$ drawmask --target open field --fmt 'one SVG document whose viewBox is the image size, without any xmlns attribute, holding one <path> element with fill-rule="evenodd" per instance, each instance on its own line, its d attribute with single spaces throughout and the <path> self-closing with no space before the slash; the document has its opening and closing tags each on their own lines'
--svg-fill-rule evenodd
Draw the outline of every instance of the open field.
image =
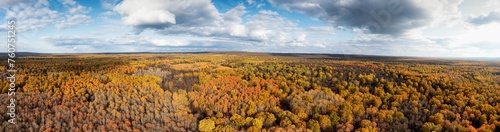
<svg viewBox="0 0 500 132">
<path fill-rule="evenodd" d="M 16 90 L 16 125 L 9 124 L 8 110 L 5 106 L 9 104 L 8 93 L 9 83 L 6 79 L 0 80 L 2 109 L 0 109 L 0 131 L 245 131 L 397 131 L 500 131 L 500 61 L 467 61 L 426 58 L 389 57 L 350 55 L 253 53 L 241 52 L 214 52 L 212 53 L 181 53 L 155 54 L 151 53 L 131 54 L 27 54 L 17 58 Z M 1 72 L 4 73 L 7 65 L 3 60 Z M 6 78 L 8 74 L 1 74 Z"/>
</svg>

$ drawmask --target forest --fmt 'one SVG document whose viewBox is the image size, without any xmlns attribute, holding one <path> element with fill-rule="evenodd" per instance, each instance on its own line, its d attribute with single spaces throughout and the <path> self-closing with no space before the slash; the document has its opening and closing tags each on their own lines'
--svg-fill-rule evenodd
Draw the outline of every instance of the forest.
<svg viewBox="0 0 500 132">
<path fill-rule="evenodd" d="M 280 54 L 236 52 L 212 52 L 210 53 L 152 53 L 130 54 L 52 54 L 30 55 L 18 57 L 16 61 L 16 124 L 8 123 L 9 84 L 6 61 L 2 61 L 0 71 L 3 78 L 0 82 L 0 115 L 0 131 L 70 131 L 75 132 L 98 131 L 149 131 L 153 132 L 162 131 L 253 131 L 257 132 L 312 131 L 366 132 L 383 131 L 418 131 L 429 132 L 434 131 L 487 132 L 500 131 L 500 61 L 468 61 L 425 58 L 311 54 Z"/>
</svg>

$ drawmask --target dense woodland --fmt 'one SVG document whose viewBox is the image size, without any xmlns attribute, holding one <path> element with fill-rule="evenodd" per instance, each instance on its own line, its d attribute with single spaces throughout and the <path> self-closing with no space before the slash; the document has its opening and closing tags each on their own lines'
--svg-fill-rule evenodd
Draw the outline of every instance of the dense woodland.
<svg viewBox="0 0 500 132">
<path fill-rule="evenodd" d="M 199 54 L 94 54 L 29 56 L 19 57 L 17 61 L 16 125 L 9 124 L 6 106 L 9 102 L 7 94 L 9 83 L 6 79 L 0 80 L 1 94 L 0 131 L 186 131 L 364 131 L 479 131 L 483 132 L 500 131 L 500 62 L 459 61 L 415 58 L 361 57 L 318 55 L 301 55 L 242 53 L 201 53 Z M 1 72 L 5 72 L 7 64 L 2 62 Z"/>
</svg>

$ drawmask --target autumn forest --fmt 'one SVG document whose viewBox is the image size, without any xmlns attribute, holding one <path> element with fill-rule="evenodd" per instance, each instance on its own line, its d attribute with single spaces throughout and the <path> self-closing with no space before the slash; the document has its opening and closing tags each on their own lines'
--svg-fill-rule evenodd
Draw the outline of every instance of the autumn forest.
<svg viewBox="0 0 500 132">
<path fill-rule="evenodd" d="M 68 131 L 75 132 L 98 131 L 148 131 L 152 132 L 169 131 L 285 131 L 360 131 L 364 132 L 381 131 L 434 131 L 485 132 L 500 131 L 500 62 L 448 60 L 427 58 L 389 57 L 345 55 L 249 53 L 243 52 L 219 52 L 215 53 L 190 53 L 98 54 L 54 54 L 27 55 L 18 57 L 16 63 L 16 124 L 8 123 L 9 85 L 6 62 L 2 62 L 0 69 L 2 73 L 0 101 L 1 106 L 0 113 L 0 131 Z"/>
</svg>

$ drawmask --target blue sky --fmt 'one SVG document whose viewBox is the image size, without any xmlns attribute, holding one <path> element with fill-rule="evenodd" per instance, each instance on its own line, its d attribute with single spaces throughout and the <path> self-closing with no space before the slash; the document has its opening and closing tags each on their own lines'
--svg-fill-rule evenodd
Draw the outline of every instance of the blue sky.
<svg viewBox="0 0 500 132">
<path fill-rule="evenodd" d="M 86 53 L 109 52 L 182 52 L 205 51 L 240 51 L 263 52 L 296 53 L 366 54 L 371 55 L 438 57 L 500 57 L 500 8 L 500 0 L 477 0 L 473 1 L 455 0 L 344 0 L 340 1 L 324 0 L 202 0 L 11 0 L 9 1 L 0 1 L 0 31 L 7 32 L 7 20 L 15 19 L 17 23 L 18 39 L 18 51 L 52 53 Z M 0 50 L 6 50 L 6 45 L 2 45 Z M 5 33 L 0 36 L 6 39 Z"/>
</svg>

